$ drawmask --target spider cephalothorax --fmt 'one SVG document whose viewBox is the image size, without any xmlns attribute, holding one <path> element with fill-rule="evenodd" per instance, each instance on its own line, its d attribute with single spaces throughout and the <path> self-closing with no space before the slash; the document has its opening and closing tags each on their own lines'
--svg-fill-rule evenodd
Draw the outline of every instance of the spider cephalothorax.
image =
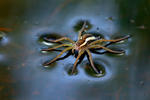
<svg viewBox="0 0 150 100">
<path fill-rule="evenodd" d="M 81 37 L 76 43 L 75 42 L 74 49 L 78 51 L 84 49 L 82 48 L 86 48 L 88 44 L 92 42 L 93 41 L 97 40 L 98 38 L 94 36 L 93 36 L 90 34 L 85 34 L 82 36 Z"/>
<path fill-rule="evenodd" d="M 54 58 L 54 59 L 47 63 L 44 63 L 44 65 L 48 65 L 56 61 L 61 59 L 60 56 L 64 53 L 68 51 L 70 51 L 68 52 L 74 55 L 75 54 L 76 60 L 73 67 L 72 71 L 72 75 L 73 74 L 77 66 L 78 63 L 82 61 L 85 55 L 86 54 L 91 65 L 93 69 L 96 73 L 100 73 L 99 72 L 96 67 L 95 67 L 92 59 L 91 50 L 96 49 L 103 49 L 107 51 L 112 53 L 116 53 L 121 54 L 119 53 L 124 53 L 124 51 L 115 51 L 110 49 L 105 46 L 100 45 L 101 42 L 106 42 L 113 43 L 121 41 L 126 39 L 130 37 L 128 36 L 121 38 L 113 40 L 109 40 L 101 39 L 100 37 L 96 37 L 91 34 L 86 34 L 82 35 L 82 34 L 85 30 L 86 23 L 85 21 L 82 28 L 79 32 L 78 39 L 76 42 L 66 37 L 63 37 L 59 39 L 53 40 L 49 40 L 47 41 L 54 42 L 58 43 L 58 42 L 66 40 L 70 42 L 71 43 L 65 44 L 61 44 L 52 48 L 44 49 L 41 51 L 51 51 L 61 47 L 68 47 L 66 48 L 60 52 L 61 53 Z M 76 55 L 75 51 L 76 52 L 78 53 Z M 68 54 L 67 56 L 69 56 Z"/>
</svg>

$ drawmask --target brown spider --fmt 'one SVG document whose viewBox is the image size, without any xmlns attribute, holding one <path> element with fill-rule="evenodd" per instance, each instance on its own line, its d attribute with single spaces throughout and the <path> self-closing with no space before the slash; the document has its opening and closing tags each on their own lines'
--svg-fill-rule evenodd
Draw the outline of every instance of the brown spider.
<svg viewBox="0 0 150 100">
<path fill-rule="evenodd" d="M 53 40 L 47 40 L 50 42 L 60 43 L 60 41 L 66 40 L 70 42 L 69 44 L 61 44 L 52 48 L 43 49 L 42 51 L 50 51 L 58 49 L 56 48 L 64 47 L 68 47 L 66 48 L 59 53 L 61 54 L 57 55 L 54 59 L 53 58 L 50 62 L 42 64 L 45 66 L 46 66 L 58 60 L 63 59 L 61 58 L 60 58 L 62 54 L 66 52 L 66 51 L 70 51 L 71 53 L 75 55 L 76 59 L 76 61 L 75 62 L 71 73 L 73 74 L 77 66 L 81 61 L 79 60 L 83 60 L 85 54 L 86 54 L 91 65 L 93 69 L 96 73 L 99 73 L 98 69 L 95 67 L 92 59 L 91 50 L 98 49 L 103 49 L 109 52 L 114 53 L 121 54 L 119 53 L 124 53 L 124 51 L 115 51 L 110 49 L 105 46 L 100 45 L 100 43 L 104 42 L 108 42 L 113 43 L 121 41 L 126 39 L 130 37 L 131 36 L 128 36 L 121 38 L 113 40 L 100 39 L 100 37 L 96 37 L 91 34 L 86 34 L 82 35 L 82 33 L 86 30 L 85 25 L 86 27 L 86 21 L 85 21 L 81 29 L 78 34 L 78 40 L 76 42 L 70 39 L 71 38 L 63 37 L 59 39 Z"/>
</svg>

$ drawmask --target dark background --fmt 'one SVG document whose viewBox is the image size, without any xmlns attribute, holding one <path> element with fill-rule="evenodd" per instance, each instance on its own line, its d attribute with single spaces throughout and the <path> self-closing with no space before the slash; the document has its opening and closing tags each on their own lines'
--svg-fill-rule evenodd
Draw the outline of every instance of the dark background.
<svg viewBox="0 0 150 100">
<path fill-rule="evenodd" d="M 0 32 L 0 36 L 4 37 L 0 40 L 0 100 L 86 100 L 150 100 L 150 52 L 150 0 L 0 0 L 0 27 L 12 28 L 12 32 Z M 86 73 L 84 66 L 84 62 L 89 62 L 85 58 L 83 63 L 78 66 L 78 75 L 70 76 L 67 72 L 67 68 L 73 65 L 75 58 L 72 56 L 54 64 L 52 68 L 43 68 L 42 63 L 55 57 L 58 53 L 54 52 L 47 54 L 40 53 L 41 48 L 47 47 L 47 45 L 39 41 L 40 36 L 46 33 L 56 33 L 62 36 L 66 36 L 76 41 L 78 33 L 73 28 L 79 20 L 87 20 L 91 23 L 92 27 L 89 31 L 95 31 L 102 34 L 106 39 L 110 39 L 114 37 L 121 36 L 132 35 L 132 37 L 123 43 L 114 44 L 116 47 L 126 51 L 126 55 L 108 55 L 110 54 L 97 55 L 93 54 L 93 59 L 103 65 L 107 73 L 102 77 L 95 77 Z"/>
</svg>

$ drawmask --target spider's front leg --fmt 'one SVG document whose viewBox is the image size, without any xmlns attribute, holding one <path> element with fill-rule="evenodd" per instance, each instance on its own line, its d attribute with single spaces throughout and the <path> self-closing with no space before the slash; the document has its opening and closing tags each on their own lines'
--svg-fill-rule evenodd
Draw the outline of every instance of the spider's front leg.
<svg viewBox="0 0 150 100">
<path fill-rule="evenodd" d="M 70 42 L 74 44 L 75 42 L 69 38 L 65 37 L 63 37 L 55 40 L 51 40 L 47 39 L 47 41 L 52 42 L 56 42 L 56 43 L 64 40 L 68 40 Z"/>
<path fill-rule="evenodd" d="M 82 35 L 82 34 L 85 30 L 86 22 L 85 20 L 84 23 L 81 29 L 78 34 L 78 40 L 81 39 Z"/>
<path fill-rule="evenodd" d="M 115 51 L 110 49 L 103 46 L 97 45 L 92 45 L 94 46 L 90 46 L 89 49 L 95 48 L 99 48 L 100 49 L 101 48 L 109 52 L 114 53 L 121 54 L 126 52 L 122 51 Z"/>
<path fill-rule="evenodd" d="M 72 49 L 74 47 L 69 47 L 65 49 L 61 52 L 61 53 L 54 58 L 54 59 L 47 63 L 42 64 L 45 66 L 46 66 L 56 61 L 61 55 L 67 51 Z"/>
<path fill-rule="evenodd" d="M 93 62 L 92 56 L 90 52 L 90 50 L 86 49 L 87 55 L 88 53 L 88 58 L 93 69 L 98 75 L 99 73 L 99 72 L 95 66 Z"/>
</svg>

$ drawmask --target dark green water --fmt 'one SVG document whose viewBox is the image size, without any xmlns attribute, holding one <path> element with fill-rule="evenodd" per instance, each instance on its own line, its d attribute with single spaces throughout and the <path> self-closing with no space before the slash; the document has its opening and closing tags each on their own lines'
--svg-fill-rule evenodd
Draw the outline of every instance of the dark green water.
<svg viewBox="0 0 150 100">
<path fill-rule="evenodd" d="M 56 0 L 6 0 L 0 0 L 0 27 L 12 28 L 12 32 L 0 32 L 0 100 L 149 100 L 150 86 L 150 45 L 150 0 Z M 94 62 L 106 73 L 100 77 L 94 74 L 89 68 L 89 64 L 86 58 L 83 61 L 78 67 L 77 75 L 70 75 L 69 70 L 74 65 L 75 57 L 71 56 L 63 60 L 57 62 L 46 68 L 42 66 L 43 62 L 50 60 L 56 56 L 58 52 L 43 53 L 39 50 L 46 48 L 51 45 L 40 41 L 42 35 L 48 34 L 51 36 L 57 35 L 57 37 L 62 36 L 66 36 L 74 40 L 77 40 L 77 25 L 80 20 L 87 20 L 91 26 L 88 31 L 89 32 L 98 34 L 107 39 L 129 35 L 133 35 L 131 38 L 121 43 L 117 43 L 108 47 L 123 50 L 127 53 L 123 55 L 105 54 L 100 55 L 92 54 Z"/>
</svg>

